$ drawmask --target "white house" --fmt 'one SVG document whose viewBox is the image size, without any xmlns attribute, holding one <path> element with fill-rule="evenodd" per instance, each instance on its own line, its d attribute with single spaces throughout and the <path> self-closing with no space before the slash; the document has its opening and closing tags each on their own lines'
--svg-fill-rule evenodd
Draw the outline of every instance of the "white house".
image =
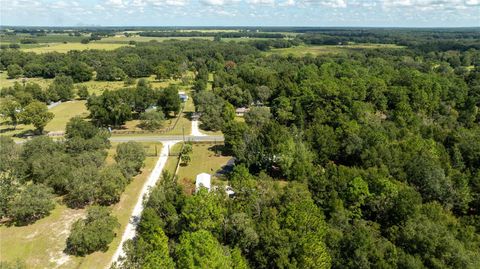
<svg viewBox="0 0 480 269">
<path fill-rule="evenodd" d="M 206 173 L 201 173 L 196 176 L 196 180 L 195 184 L 196 188 L 195 187 L 195 192 L 198 192 L 202 187 L 206 188 L 210 193 L 211 185 L 211 175 Z"/>
</svg>

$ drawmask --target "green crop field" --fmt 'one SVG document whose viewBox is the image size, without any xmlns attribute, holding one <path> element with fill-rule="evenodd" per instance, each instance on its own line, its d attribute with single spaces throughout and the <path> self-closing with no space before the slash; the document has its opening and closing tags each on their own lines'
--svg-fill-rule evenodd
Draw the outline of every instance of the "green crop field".
<svg viewBox="0 0 480 269">
<path fill-rule="evenodd" d="M 138 35 L 127 37 L 123 35 L 117 35 L 113 37 L 107 37 L 95 42 L 97 44 L 107 43 L 108 44 L 127 44 L 131 41 L 140 42 L 148 42 L 153 40 L 158 42 L 162 42 L 162 41 L 175 39 L 176 40 L 202 39 L 213 40 L 213 37 L 156 37 L 138 36 Z"/>
<path fill-rule="evenodd" d="M 28 34 L 5 35 L 0 36 L 0 41 L 3 43 L 20 43 L 21 40 L 26 39 L 32 39 L 37 41 L 37 43 L 50 43 L 77 42 L 79 43 L 83 38 L 87 37 L 86 35 L 82 36 L 70 36 L 67 34 L 58 34 L 50 33 L 44 36 L 36 36 Z"/>
<path fill-rule="evenodd" d="M 29 52 L 41 53 L 56 52 L 65 53 L 69 51 L 76 50 L 113 50 L 126 45 L 127 44 L 123 44 L 103 43 L 92 42 L 87 44 L 77 43 L 53 43 L 46 46 L 38 47 L 23 49 L 24 51 Z"/>
<path fill-rule="evenodd" d="M 268 55 L 277 54 L 285 56 L 290 55 L 299 57 L 304 56 L 308 54 L 316 55 L 331 54 L 335 54 L 351 52 L 362 50 L 375 49 L 401 49 L 405 47 L 392 44 L 353 44 L 351 45 L 330 45 L 308 46 L 305 45 L 288 48 L 276 49 L 272 49 L 264 54 Z"/>
</svg>

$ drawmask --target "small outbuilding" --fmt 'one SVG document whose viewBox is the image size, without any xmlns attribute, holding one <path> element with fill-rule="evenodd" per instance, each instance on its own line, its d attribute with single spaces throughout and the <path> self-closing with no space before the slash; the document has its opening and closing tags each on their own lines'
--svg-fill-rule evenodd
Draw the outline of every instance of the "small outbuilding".
<svg viewBox="0 0 480 269">
<path fill-rule="evenodd" d="M 201 173 L 196 176 L 195 187 L 195 192 L 198 192 L 202 187 L 205 188 L 210 192 L 211 186 L 211 175 L 206 173 Z"/>
<path fill-rule="evenodd" d="M 188 95 L 183 91 L 181 91 L 177 94 L 179 94 L 179 98 L 180 98 L 182 102 L 186 102 L 188 99 Z"/>
<path fill-rule="evenodd" d="M 249 111 L 249 108 L 241 107 L 242 108 L 238 108 L 235 110 L 236 116 L 241 116 L 242 118 L 245 114 L 245 113 Z"/>
</svg>

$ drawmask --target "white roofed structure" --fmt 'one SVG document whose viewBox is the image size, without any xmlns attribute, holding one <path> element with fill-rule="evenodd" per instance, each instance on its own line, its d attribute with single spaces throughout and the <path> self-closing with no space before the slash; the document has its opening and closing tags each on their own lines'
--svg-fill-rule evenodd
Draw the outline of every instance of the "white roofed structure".
<svg viewBox="0 0 480 269">
<path fill-rule="evenodd" d="M 197 192 L 203 187 L 207 189 L 210 193 L 211 185 L 211 175 L 206 173 L 201 173 L 196 176 L 195 189 L 196 193 Z"/>
</svg>

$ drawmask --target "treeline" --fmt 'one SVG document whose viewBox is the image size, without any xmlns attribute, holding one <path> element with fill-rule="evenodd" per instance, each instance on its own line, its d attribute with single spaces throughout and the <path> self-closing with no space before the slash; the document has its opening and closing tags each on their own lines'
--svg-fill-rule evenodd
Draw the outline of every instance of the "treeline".
<svg viewBox="0 0 480 269">
<path fill-rule="evenodd" d="M 286 36 L 280 33 L 269 33 L 249 31 L 244 31 L 234 32 L 236 31 L 228 32 L 217 32 L 205 31 L 207 32 L 199 31 L 148 31 L 144 32 L 140 32 L 137 34 L 141 36 L 152 37 L 209 37 L 232 38 L 285 38 Z"/>
<path fill-rule="evenodd" d="M 90 112 L 90 117 L 95 124 L 102 126 L 107 126 L 118 127 L 124 124 L 128 120 L 135 118 L 141 120 L 140 125 L 144 128 L 150 130 L 158 129 L 162 124 L 165 117 L 171 117 L 175 116 L 180 112 L 181 106 L 181 101 L 178 94 L 178 87 L 173 85 L 161 90 L 152 88 L 145 80 L 139 80 L 136 87 L 132 88 L 125 88 L 113 91 L 105 91 L 99 96 L 93 95 L 88 98 L 86 106 Z"/>
<path fill-rule="evenodd" d="M 10 77 L 35 77 L 52 78 L 62 74 L 72 76 L 75 82 L 87 81 L 93 78 L 93 71 L 97 72 L 97 80 L 121 80 L 128 76 L 134 78 L 155 75 L 159 66 L 164 66 L 168 73 L 167 76 L 175 76 L 179 72 L 183 72 L 185 64 L 199 57 L 209 57 L 218 54 L 227 60 L 238 60 L 243 57 L 258 54 L 258 50 L 247 44 L 232 46 L 223 42 L 212 42 L 203 40 L 184 42 L 179 41 L 138 43 L 136 47 L 125 47 L 112 51 L 93 50 L 80 52 L 76 51 L 65 54 L 59 53 L 48 53 L 42 54 L 28 53 L 12 49 L 0 50 L 0 69 L 4 70 L 9 67 L 15 71 Z"/>
<path fill-rule="evenodd" d="M 319 45 L 331 45 L 346 44 L 350 42 L 357 43 L 369 43 L 396 44 L 419 50 L 423 52 L 438 51 L 446 51 L 450 50 L 465 51 L 471 49 L 480 49 L 480 31 L 474 27 L 473 29 L 443 30 L 432 30 L 394 29 L 333 29 L 313 31 L 309 31 L 299 36 L 306 44 Z"/>
</svg>

